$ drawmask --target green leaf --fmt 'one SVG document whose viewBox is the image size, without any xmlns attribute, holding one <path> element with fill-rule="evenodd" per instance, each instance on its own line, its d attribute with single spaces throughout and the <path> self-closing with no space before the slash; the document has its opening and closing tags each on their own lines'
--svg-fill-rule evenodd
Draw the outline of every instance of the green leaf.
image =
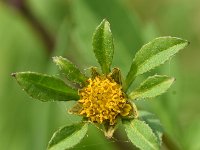
<svg viewBox="0 0 200 150">
<path fill-rule="evenodd" d="M 66 126 L 62 128 L 55 132 L 50 141 L 48 145 L 48 150 L 65 150 L 73 147 L 77 144 L 83 139 L 87 132 L 88 128 L 88 124 L 86 123 L 78 123 L 80 124 L 69 125 L 71 126 Z"/>
<path fill-rule="evenodd" d="M 159 145 L 157 141 L 157 139 L 151 128 L 143 121 L 142 121 L 135 119 L 134 120 L 124 121 L 123 124 L 128 137 L 130 140 L 134 145 L 142 150 L 157 150 L 159 149 Z"/>
<path fill-rule="evenodd" d="M 93 49 L 96 57 L 101 67 L 102 71 L 104 74 L 108 74 L 110 71 L 110 67 L 112 62 L 114 50 L 113 39 L 112 34 L 110 29 L 110 25 L 108 21 L 104 19 L 101 23 L 97 28 L 95 32 L 94 31 L 93 40 Z"/>
<path fill-rule="evenodd" d="M 13 73 L 12 76 L 15 77 L 15 78 L 23 90 L 24 90 L 33 98 L 43 101 L 59 101 L 78 100 L 79 98 L 78 94 L 77 96 L 78 91 L 71 88 L 67 85 L 61 79 L 57 78 L 56 77 L 38 73 L 30 72 L 19 72 L 17 73 Z"/>
<path fill-rule="evenodd" d="M 134 58 L 129 72 L 126 78 L 126 89 L 129 87 L 134 80 L 136 76 L 137 76 L 151 70 L 167 61 L 168 60 L 173 56 L 180 50 L 187 46 L 189 44 L 188 41 L 179 38 L 173 37 L 161 37 L 153 40 L 145 45 L 136 53 L 135 58 Z"/>
<path fill-rule="evenodd" d="M 85 85 L 87 78 L 84 74 L 82 74 L 78 68 L 71 62 L 65 58 L 64 58 L 60 56 L 58 57 L 53 57 L 53 60 L 59 68 L 62 73 L 66 76 L 68 80 L 79 84 L 81 85 Z"/>
<path fill-rule="evenodd" d="M 142 83 L 141 84 L 138 88 L 129 94 L 129 98 L 133 100 L 135 99 L 139 99 L 152 98 L 162 94 L 162 93 L 166 92 L 169 87 L 171 86 L 175 79 L 172 77 L 165 76 L 159 75 L 156 75 L 149 77 Z"/>
<path fill-rule="evenodd" d="M 159 119 L 158 118 L 157 119 L 155 115 L 149 112 L 145 111 L 140 111 L 139 114 L 140 114 L 139 118 L 144 121 L 150 126 L 157 138 L 157 142 L 158 140 L 160 147 L 162 144 L 162 138 L 163 132 L 163 128 L 161 124 Z"/>
</svg>

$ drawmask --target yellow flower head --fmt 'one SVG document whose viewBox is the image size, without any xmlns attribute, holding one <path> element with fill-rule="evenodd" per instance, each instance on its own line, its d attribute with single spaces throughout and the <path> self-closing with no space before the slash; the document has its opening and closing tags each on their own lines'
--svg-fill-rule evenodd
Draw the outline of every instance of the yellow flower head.
<svg viewBox="0 0 200 150">
<path fill-rule="evenodd" d="M 89 78 L 88 81 L 88 85 L 82 89 L 80 91 L 79 89 L 80 100 L 78 101 L 81 106 L 81 110 L 79 112 L 80 115 L 84 115 L 89 118 L 92 122 L 102 123 L 106 121 L 109 122 L 110 125 L 114 125 L 116 123 L 116 119 L 118 115 L 127 116 L 131 110 L 132 109 L 131 105 L 127 103 L 125 95 L 122 90 L 122 87 L 111 78 L 112 77 L 106 76 L 97 76 L 93 79 Z"/>
</svg>

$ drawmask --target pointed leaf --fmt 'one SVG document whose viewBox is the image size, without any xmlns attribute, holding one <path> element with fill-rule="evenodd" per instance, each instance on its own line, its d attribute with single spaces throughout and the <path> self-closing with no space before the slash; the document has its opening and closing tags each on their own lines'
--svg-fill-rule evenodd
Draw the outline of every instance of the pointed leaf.
<svg viewBox="0 0 200 150">
<path fill-rule="evenodd" d="M 50 141 L 48 146 L 48 150 L 65 150 L 73 147 L 77 144 L 83 139 L 87 132 L 88 128 L 88 124 L 86 123 L 78 123 L 80 124 L 69 125 L 71 126 L 66 126 L 62 128 L 55 132 Z"/>
<path fill-rule="evenodd" d="M 93 40 L 93 49 L 96 57 L 101 67 L 102 71 L 102 73 L 107 74 L 110 72 L 110 67 L 112 62 L 114 50 L 113 39 L 112 34 L 110 29 L 110 25 L 108 21 L 104 19 L 101 23 L 97 28 L 95 32 L 94 31 Z"/>
<path fill-rule="evenodd" d="M 20 72 L 16 73 L 13 73 L 12 76 L 15 77 L 15 78 L 23 90 L 25 90 L 29 96 L 30 95 L 33 98 L 43 101 L 63 101 L 74 100 L 78 100 L 79 98 L 77 90 L 75 90 L 71 88 L 67 85 L 61 79 L 57 78 L 56 77 L 38 73 L 30 72 Z"/>
<path fill-rule="evenodd" d="M 143 121 L 139 121 L 141 120 L 133 119 L 135 120 L 124 121 L 123 124 L 128 137 L 130 140 L 134 145 L 142 150 L 157 150 L 159 149 L 159 145 L 157 141 L 157 139 L 155 135 L 152 131 L 152 129 Z"/>
<path fill-rule="evenodd" d="M 155 75 L 148 78 L 142 83 L 141 84 L 138 88 L 131 93 L 129 94 L 129 98 L 133 100 L 135 99 L 139 99 L 152 98 L 162 94 L 162 93 L 166 92 L 169 87 L 171 86 L 175 79 L 171 77 L 159 75 Z"/>
<path fill-rule="evenodd" d="M 133 60 L 130 70 L 126 78 L 126 89 L 129 87 L 135 78 L 137 76 L 151 70 L 167 61 L 168 60 L 180 50 L 187 46 L 189 44 L 188 41 L 179 38 L 173 37 L 161 37 L 153 40 L 147 44 L 142 47 L 136 54 L 134 59 Z"/>
<path fill-rule="evenodd" d="M 145 111 L 140 111 L 139 114 L 140 114 L 139 118 L 144 121 L 150 126 L 157 138 L 157 140 L 160 146 L 162 145 L 162 138 L 163 132 L 163 128 L 161 124 L 159 119 L 158 118 L 157 119 L 155 115 L 149 112 Z"/>
<path fill-rule="evenodd" d="M 66 76 L 68 80 L 79 84 L 82 85 L 84 85 L 86 82 L 87 78 L 84 74 L 83 75 L 80 71 L 74 64 L 65 58 L 64 58 L 60 56 L 58 57 L 53 57 L 53 60 L 59 68 L 62 73 Z"/>
</svg>

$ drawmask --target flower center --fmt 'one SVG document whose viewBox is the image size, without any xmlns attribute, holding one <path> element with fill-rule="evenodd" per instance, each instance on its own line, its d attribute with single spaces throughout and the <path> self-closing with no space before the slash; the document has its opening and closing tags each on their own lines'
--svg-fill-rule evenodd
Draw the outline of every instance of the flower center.
<svg viewBox="0 0 200 150">
<path fill-rule="evenodd" d="M 132 108 L 129 104 L 126 103 L 125 95 L 122 90 L 122 87 L 113 80 L 112 78 L 104 76 L 98 76 L 93 79 L 88 79 L 88 86 L 80 90 L 79 91 L 80 98 L 79 102 L 82 106 L 82 108 L 79 114 L 84 115 L 89 118 L 92 122 L 102 123 L 107 120 L 110 124 L 110 125 L 114 125 L 116 122 L 116 117 L 120 114 L 123 116 L 127 116 Z"/>
</svg>

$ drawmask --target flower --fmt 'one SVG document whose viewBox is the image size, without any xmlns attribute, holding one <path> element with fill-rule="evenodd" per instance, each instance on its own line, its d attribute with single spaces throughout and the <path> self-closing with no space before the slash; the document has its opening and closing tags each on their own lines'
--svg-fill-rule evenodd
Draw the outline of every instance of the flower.
<svg viewBox="0 0 200 150">
<path fill-rule="evenodd" d="M 86 84 L 84 84 L 84 86 L 78 90 L 78 94 L 80 98 L 76 103 L 69 111 L 69 113 L 74 114 L 76 114 L 84 117 L 86 121 L 90 121 L 90 122 L 99 124 L 104 126 L 104 133 L 106 137 L 111 138 L 116 128 L 117 123 L 121 121 L 119 120 L 122 118 L 137 118 L 138 114 L 136 105 L 132 102 L 128 102 L 128 97 L 126 93 L 123 89 L 121 74 L 119 68 L 113 68 L 111 72 L 107 75 L 98 73 L 96 68 L 92 67 L 91 70 L 91 77 L 86 80 Z"/>
<path fill-rule="evenodd" d="M 101 76 L 99 75 L 93 78 L 90 78 L 87 80 L 88 84 L 87 86 L 79 90 L 80 100 L 78 100 L 78 104 L 80 109 L 78 110 L 78 114 L 86 117 L 92 122 L 101 124 L 106 122 L 112 125 L 116 124 L 116 120 L 118 116 L 127 116 L 132 113 L 131 112 L 132 108 L 133 109 L 130 103 L 128 103 L 126 94 L 123 92 L 122 85 L 118 84 L 110 75 L 107 76 L 103 75 Z M 73 113 L 73 109 L 69 111 Z M 76 104 L 75 108 L 78 105 Z M 77 110 L 74 112 L 77 113 Z"/>
</svg>

